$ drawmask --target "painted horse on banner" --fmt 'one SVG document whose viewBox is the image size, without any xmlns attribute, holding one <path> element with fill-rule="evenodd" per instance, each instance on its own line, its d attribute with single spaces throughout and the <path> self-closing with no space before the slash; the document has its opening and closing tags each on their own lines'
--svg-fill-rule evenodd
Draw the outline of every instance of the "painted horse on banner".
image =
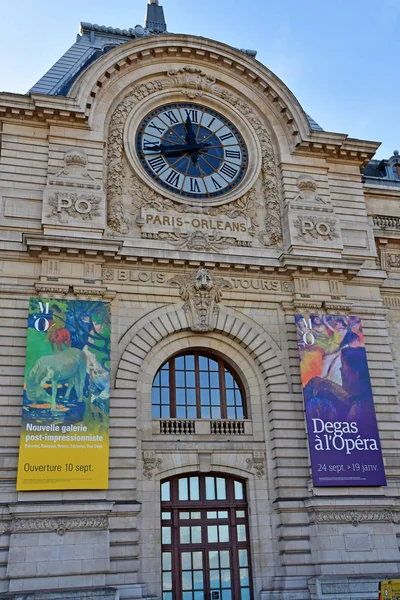
<svg viewBox="0 0 400 600">
<path fill-rule="evenodd" d="M 83 394 L 86 376 L 87 360 L 84 352 L 76 348 L 69 348 L 59 353 L 41 357 L 36 362 L 30 371 L 26 383 L 26 394 L 28 399 L 32 401 L 43 402 L 47 402 L 51 399 L 51 410 L 56 412 L 57 408 L 56 404 L 58 385 L 66 383 L 68 387 L 63 400 L 68 400 L 72 390 L 74 387 L 78 402 L 86 401 Z M 51 384 L 51 398 L 46 392 L 43 387 L 47 384 Z"/>
</svg>

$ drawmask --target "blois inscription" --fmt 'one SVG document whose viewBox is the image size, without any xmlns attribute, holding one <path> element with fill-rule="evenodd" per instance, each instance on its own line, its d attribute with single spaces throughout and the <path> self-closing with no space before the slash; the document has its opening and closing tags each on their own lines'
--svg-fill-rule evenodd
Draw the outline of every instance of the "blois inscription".
<svg viewBox="0 0 400 600">
<path fill-rule="evenodd" d="M 150 284 L 158 286 L 164 286 L 167 282 L 168 273 L 156 271 L 144 271 L 133 269 L 118 269 L 106 267 L 102 269 L 102 278 L 104 282 L 127 283 L 142 285 Z M 248 277 L 225 277 L 232 289 L 239 290 L 259 292 L 292 293 L 293 289 L 293 285 L 291 281 L 287 280 L 278 280 L 262 278 Z"/>
</svg>

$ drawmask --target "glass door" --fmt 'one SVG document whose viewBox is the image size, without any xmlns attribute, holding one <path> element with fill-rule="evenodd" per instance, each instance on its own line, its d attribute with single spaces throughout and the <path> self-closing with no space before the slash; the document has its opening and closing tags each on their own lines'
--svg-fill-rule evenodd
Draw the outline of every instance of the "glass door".
<svg viewBox="0 0 400 600">
<path fill-rule="evenodd" d="M 163 600 L 252 600 L 247 512 L 244 486 L 242 482 L 225 477 L 196 475 L 196 476 L 178 478 L 162 483 L 162 558 L 163 580 Z"/>
</svg>

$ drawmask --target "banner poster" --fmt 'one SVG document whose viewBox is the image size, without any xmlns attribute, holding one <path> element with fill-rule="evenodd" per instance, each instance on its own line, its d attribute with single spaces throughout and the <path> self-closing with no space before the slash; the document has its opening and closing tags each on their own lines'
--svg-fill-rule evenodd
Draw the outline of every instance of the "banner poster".
<svg viewBox="0 0 400 600">
<path fill-rule="evenodd" d="M 386 482 L 363 335 L 360 317 L 355 316 L 319 315 L 295 316 L 300 361 L 302 388 L 304 400 L 313 479 L 314 486 L 385 486 Z"/>
<path fill-rule="evenodd" d="M 29 308 L 26 361 L 22 409 L 22 424 L 18 467 L 17 490 L 49 490 L 108 489 L 109 414 L 110 386 L 110 326 L 109 303 L 77 300 L 31 298 Z"/>
</svg>

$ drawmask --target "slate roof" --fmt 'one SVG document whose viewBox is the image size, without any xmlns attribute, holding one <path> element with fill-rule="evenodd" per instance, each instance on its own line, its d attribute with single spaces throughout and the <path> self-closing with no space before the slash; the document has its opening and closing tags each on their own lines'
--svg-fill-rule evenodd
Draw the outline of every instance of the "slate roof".
<svg viewBox="0 0 400 600">
<path fill-rule="evenodd" d="M 73 83 L 80 73 L 92 63 L 114 47 L 127 42 L 133 39 L 162 34 L 166 32 L 167 28 L 164 17 L 163 8 L 159 5 L 158 0 L 149 0 L 145 20 L 145 28 L 139 25 L 134 28 L 124 29 L 84 22 L 80 23 L 80 31 L 75 42 L 38 82 L 27 93 L 38 93 L 47 95 L 66 96 Z M 324 130 L 307 114 L 308 121 L 312 130 L 319 131 Z M 252 50 L 240 50 L 254 58 L 257 52 Z"/>
</svg>

